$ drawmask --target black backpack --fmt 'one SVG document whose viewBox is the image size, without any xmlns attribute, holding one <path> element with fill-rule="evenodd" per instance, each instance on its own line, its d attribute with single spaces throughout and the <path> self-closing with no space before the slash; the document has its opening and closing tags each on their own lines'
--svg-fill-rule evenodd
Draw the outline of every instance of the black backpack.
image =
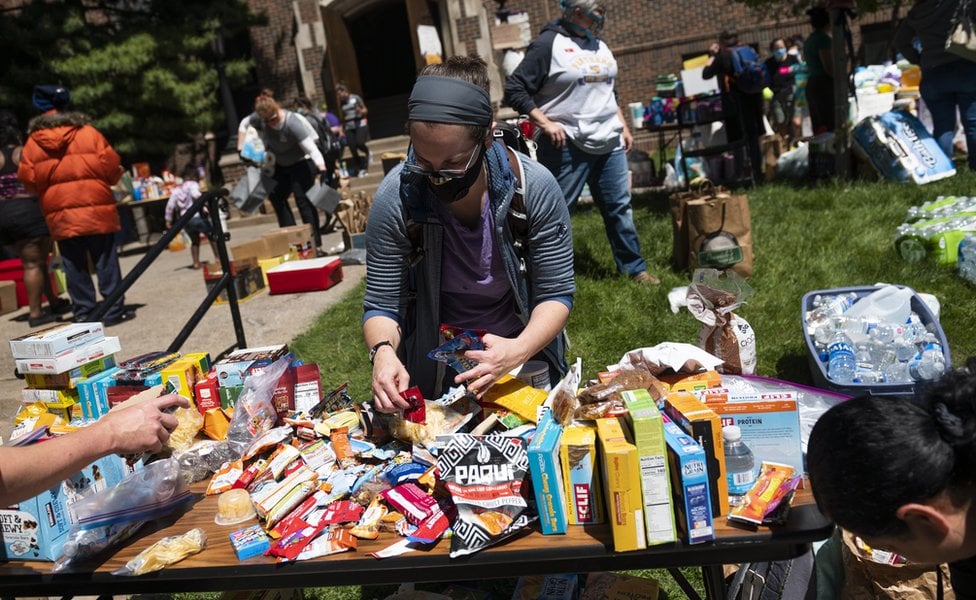
<svg viewBox="0 0 976 600">
<path fill-rule="evenodd" d="M 727 596 L 728 600 L 814 600 L 816 596 L 816 574 L 814 556 L 811 549 L 792 560 L 748 563 L 741 564 L 730 584 Z"/>
<path fill-rule="evenodd" d="M 334 162 L 339 159 L 342 149 L 341 142 L 339 138 L 332 130 L 327 121 L 312 113 L 305 113 L 304 116 L 314 129 L 318 136 L 317 145 L 324 159 L 327 163 Z"/>
</svg>

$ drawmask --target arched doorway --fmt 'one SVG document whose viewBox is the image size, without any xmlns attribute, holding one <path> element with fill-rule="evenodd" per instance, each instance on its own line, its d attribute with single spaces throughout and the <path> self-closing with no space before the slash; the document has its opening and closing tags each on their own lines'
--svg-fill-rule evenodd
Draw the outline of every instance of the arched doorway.
<svg viewBox="0 0 976 600">
<path fill-rule="evenodd" d="M 322 7 L 322 18 L 325 26 L 326 48 L 322 77 L 330 106 L 335 106 L 334 88 L 337 83 L 344 82 L 355 92 L 360 94 L 369 108 L 369 125 L 371 138 L 379 138 L 400 135 L 404 132 L 407 99 L 417 72 L 426 62 L 421 55 L 417 31 L 421 24 L 441 31 L 438 2 L 431 0 L 338 0 Z"/>
</svg>

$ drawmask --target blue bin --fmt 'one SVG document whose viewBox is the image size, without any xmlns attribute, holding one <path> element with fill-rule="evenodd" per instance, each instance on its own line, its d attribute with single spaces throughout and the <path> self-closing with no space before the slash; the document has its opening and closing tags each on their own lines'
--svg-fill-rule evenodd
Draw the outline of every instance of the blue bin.
<svg viewBox="0 0 976 600">
<path fill-rule="evenodd" d="M 870 384 L 864 383 L 836 383 L 827 377 L 827 364 L 821 361 L 812 337 L 807 331 L 805 320 L 806 313 L 813 309 L 813 300 L 815 296 L 839 295 L 854 292 L 859 299 L 882 288 L 878 286 L 862 286 L 810 291 L 802 296 L 800 318 L 803 335 L 806 342 L 808 359 L 812 378 L 817 387 L 832 390 L 853 396 L 864 395 L 912 395 L 915 391 L 915 383 Z M 919 317 L 928 330 L 935 334 L 942 346 L 947 369 L 951 368 L 951 360 L 948 342 L 939 322 L 926 303 L 914 291 L 911 300 L 911 308 Z"/>
</svg>

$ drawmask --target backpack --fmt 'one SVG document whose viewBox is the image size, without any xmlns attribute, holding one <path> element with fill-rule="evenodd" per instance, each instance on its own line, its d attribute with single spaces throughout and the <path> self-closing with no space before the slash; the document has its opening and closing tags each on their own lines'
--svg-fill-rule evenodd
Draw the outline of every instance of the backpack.
<svg viewBox="0 0 976 600">
<path fill-rule="evenodd" d="M 526 137 L 519 126 L 504 121 L 500 121 L 496 123 L 492 133 L 494 138 L 498 139 L 505 146 L 528 156 L 535 161 L 537 145 L 535 141 Z"/>
<path fill-rule="evenodd" d="M 766 84 L 767 78 L 766 66 L 760 61 L 757 52 L 749 45 L 739 45 L 729 48 L 734 70 L 733 80 L 741 92 L 749 94 L 760 93 Z"/>
<path fill-rule="evenodd" d="M 330 163 L 336 161 L 340 157 L 342 149 L 341 142 L 326 121 L 317 115 L 311 113 L 307 113 L 303 115 L 313 128 L 318 135 L 318 139 L 316 143 L 326 163 Z"/>
</svg>

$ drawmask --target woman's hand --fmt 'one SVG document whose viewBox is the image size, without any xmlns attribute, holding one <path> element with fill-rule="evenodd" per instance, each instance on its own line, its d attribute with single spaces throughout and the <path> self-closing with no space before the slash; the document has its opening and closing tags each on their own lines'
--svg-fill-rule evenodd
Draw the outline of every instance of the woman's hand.
<svg viewBox="0 0 976 600">
<path fill-rule="evenodd" d="M 485 348 L 481 350 L 467 350 L 464 357 L 480 363 L 475 367 L 455 377 L 455 383 L 464 383 L 470 392 L 481 398 L 487 389 L 493 385 L 500 378 L 525 362 L 527 358 L 524 354 L 524 344 L 519 343 L 516 339 L 506 338 L 491 334 L 487 334 L 482 338 Z"/>
<path fill-rule="evenodd" d="M 548 136 L 554 147 L 562 149 L 565 145 L 566 141 L 566 135 L 565 130 L 562 125 L 556 122 L 547 120 L 545 123 L 540 125 L 544 133 Z"/>
<path fill-rule="evenodd" d="M 381 346 L 375 354 L 372 375 L 372 386 L 374 407 L 380 412 L 390 413 L 409 408 L 409 404 L 399 395 L 409 387 L 409 375 L 393 348 L 389 346 Z"/>
</svg>

